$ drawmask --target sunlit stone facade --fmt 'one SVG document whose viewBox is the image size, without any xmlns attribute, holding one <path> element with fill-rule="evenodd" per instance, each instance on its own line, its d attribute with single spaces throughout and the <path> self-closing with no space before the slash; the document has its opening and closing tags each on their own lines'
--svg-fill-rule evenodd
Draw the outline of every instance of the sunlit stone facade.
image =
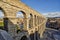
<svg viewBox="0 0 60 40">
<path fill-rule="evenodd" d="M 0 0 L 0 9 L 2 9 L 4 15 L 4 19 L 8 21 L 7 24 L 7 29 L 9 34 L 13 36 L 11 37 L 13 37 L 17 36 L 15 40 L 23 40 L 20 38 L 24 37 L 22 38 L 26 37 L 31 40 L 31 36 L 30 38 L 31 34 L 34 34 L 33 37 L 34 40 L 35 40 L 37 35 L 36 34 L 36 33 L 40 35 L 41 38 L 43 35 L 43 33 L 45 30 L 46 18 L 41 14 L 29 7 L 20 1 L 18 0 Z M 21 12 L 23 15 L 24 16 L 23 20 L 24 24 L 23 22 L 24 27 L 22 31 L 22 32 L 18 33 L 16 33 L 17 29 L 16 30 L 16 25 L 18 21 L 16 17 L 17 12 Z M 5 19 L 6 18 L 8 19 Z M 25 32 L 23 32 L 23 31 L 24 31 Z M 21 35 L 21 33 L 22 33 L 22 34 Z"/>
</svg>

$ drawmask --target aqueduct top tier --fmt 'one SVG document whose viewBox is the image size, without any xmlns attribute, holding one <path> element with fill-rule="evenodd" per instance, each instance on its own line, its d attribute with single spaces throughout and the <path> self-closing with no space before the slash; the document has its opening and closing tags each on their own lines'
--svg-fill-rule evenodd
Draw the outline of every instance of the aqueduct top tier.
<svg viewBox="0 0 60 40">
<path fill-rule="evenodd" d="M 15 13 L 19 11 L 24 11 L 26 14 L 27 15 L 31 14 L 34 15 L 38 16 L 38 15 L 42 17 L 44 18 L 41 14 L 29 7 L 20 1 L 18 0 L 0 0 L 0 4 L 1 2 L 0 7 L 4 9 L 4 10 L 8 8 L 9 9 L 13 9 L 12 12 L 15 8 Z M 36 14 L 37 14 L 37 15 L 36 15 Z"/>
</svg>

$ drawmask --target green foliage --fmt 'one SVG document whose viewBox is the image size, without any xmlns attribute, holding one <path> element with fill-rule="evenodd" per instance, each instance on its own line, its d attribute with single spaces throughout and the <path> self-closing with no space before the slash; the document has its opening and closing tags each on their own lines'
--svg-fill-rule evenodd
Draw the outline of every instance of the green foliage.
<svg viewBox="0 0 60 40">
<path fill-rule="evenodd" d="M 4 26 L 4 23 L 2 22 L 0 22 L 0 26 Z"/>
<path fill-rule="evenodd" d="M 0 22 L 0 29 L 3 29 L 4 27 L 4 23 L 2 22 Z"/>
</svg>

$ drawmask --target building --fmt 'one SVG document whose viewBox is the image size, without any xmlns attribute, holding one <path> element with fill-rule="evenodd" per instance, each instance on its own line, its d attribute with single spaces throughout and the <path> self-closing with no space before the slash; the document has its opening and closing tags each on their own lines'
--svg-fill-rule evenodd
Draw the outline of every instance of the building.
<svg viewBox="0 0 60 40">
<path fill-rule="evenodd" d="M 59 17 L 56 17 L 52 18 L 48 18 L 46 26 L 51 28 L 58 29 L 60 28 L 60 20 L 59 22 L 60 18 Z"/>
</svg>

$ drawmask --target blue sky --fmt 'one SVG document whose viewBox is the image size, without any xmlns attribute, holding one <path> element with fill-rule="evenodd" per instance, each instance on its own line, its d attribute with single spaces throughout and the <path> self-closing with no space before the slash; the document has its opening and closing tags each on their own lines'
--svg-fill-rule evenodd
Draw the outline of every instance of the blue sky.
<svg viewBox="0 0 60 40">
<path fill-rule="evenodd" d="M 41 13 L 54 12 L 60 12 L 60 0 L 21 0 L 21 1 L 32 8 Z"/>
</svg>

